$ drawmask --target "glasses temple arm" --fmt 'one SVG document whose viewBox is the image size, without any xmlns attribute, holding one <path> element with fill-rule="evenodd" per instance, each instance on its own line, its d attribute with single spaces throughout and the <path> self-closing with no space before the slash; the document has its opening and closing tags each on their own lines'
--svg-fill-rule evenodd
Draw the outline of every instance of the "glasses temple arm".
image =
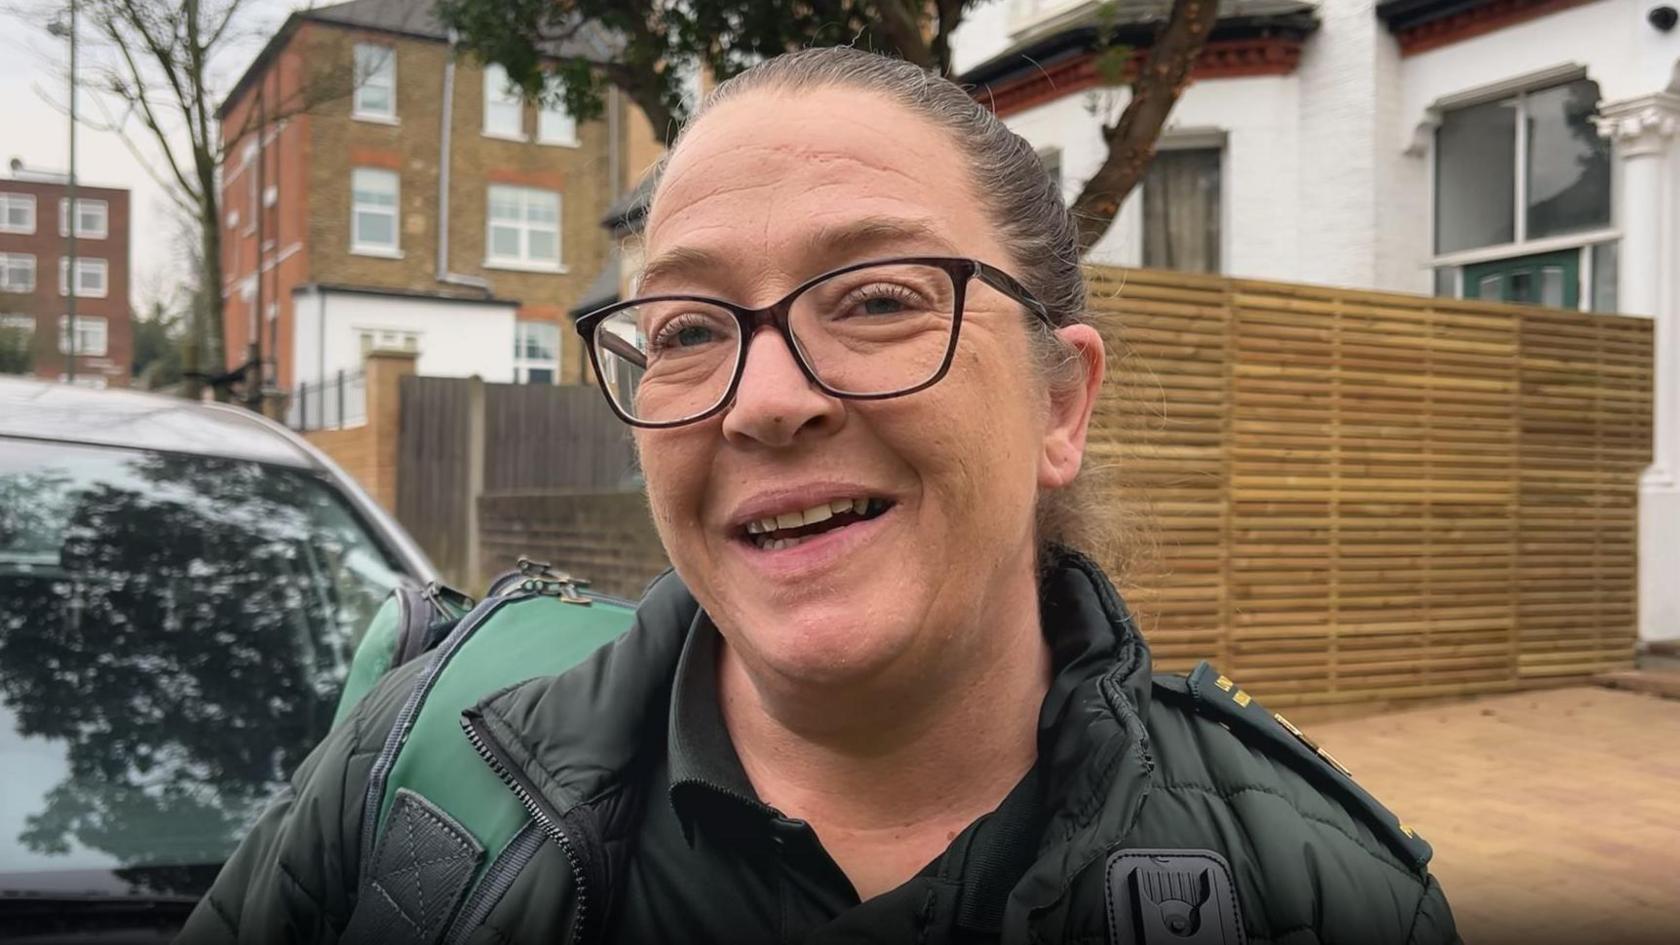
<svg viewBox="0 0 1680 945">
<path fill-rule="evenodd" d="M 631 343 L 609 332 L 603 332 L 595 334 L 595 343 L 639 368 L 646 369 L 646 356 Z"/>
</svg>

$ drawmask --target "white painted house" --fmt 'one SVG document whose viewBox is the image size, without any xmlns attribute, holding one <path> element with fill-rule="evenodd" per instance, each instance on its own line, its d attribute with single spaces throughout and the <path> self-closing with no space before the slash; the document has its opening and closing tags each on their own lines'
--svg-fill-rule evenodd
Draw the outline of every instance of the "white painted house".
<svg viewBox="0 0 1680 945">
<path fill-rule="evenodd" d="M 1513 301 L 1648 316 L 1657 320 L 1654 458 L 1641 483 L 1640 596 L 1642 640 L 1680 639 L 1680 271 L 1680 37 L 1674 0 L 1223 0 L 1219 25 L 1165 131 L 1156 163 L 1091 255 L 1094 262 L 1190 269 L 1251 277 Z M 1125 92 L 1103 87 L 1095 61 L 1101 15 L 1111 42 L 1144 43 L 1165 2 L 1121 0 L 1102 15 L 1093 0 L 1001 0 L 972 10 L 953 41 L 955 69 L 1058 170 L 1070 200 L 1104 155 L 1096 116 L 1123 108 Z"/>
</svg>

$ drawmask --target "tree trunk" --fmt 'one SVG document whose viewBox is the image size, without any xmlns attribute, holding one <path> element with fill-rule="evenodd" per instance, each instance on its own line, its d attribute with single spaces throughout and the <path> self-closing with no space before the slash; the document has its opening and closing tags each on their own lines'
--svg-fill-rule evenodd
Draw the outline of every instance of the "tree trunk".
<svg viewBox="0 0 1680 945">
<path fill-rule="evenodd" d="M 1189 83 L 1191 71 L 1217 20 L 1217 0 L 1174 0 L 1171 12 L 1132 81 L 1132 97 L 1115 125 L 1102 129 L 1108 150 L 1104 160 L 1070 207 L 1078 229 L 1078 249 L 1082 255 L 1089 251 L 1108 230 L 1123 201 L 1142 179 L 1154 154 L 1160 131 L 1180 94 Z"/>
</svg>

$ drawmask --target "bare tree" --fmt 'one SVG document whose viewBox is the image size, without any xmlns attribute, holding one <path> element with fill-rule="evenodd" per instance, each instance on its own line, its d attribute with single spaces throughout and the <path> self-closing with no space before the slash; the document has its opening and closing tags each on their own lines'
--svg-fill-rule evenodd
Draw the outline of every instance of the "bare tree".
<svg viewBox="0 0 1680 945">
<path fill-rule="evenodd" d="M 222 373 L 223 330 L 221 205 L 218 174 L 226 153 L 242 139 L 353 90 L 356 79 L 344 71 L 318 70 L 287 97 L 244 112 L 244 120 L 225 134 L 216 112 L 223 90 L 216 87 L 213 66 L 229 51 L 247 47 L 261 35 L 252 0 L 78 0 L 78 17 L 96 53 L 85 88 L 94 92 L 102 117 L 84 119 L 88 126 L 116 132 L 138 161 L 193 223 L 197 244 L 191 256 L 197 296 L 186 333 L 185 368 L 190 378 L 210 381 L 220 389 L 239 379 L 254 388 L 260 383 L 260 365 L 248 363 Z M 55 22 L 63 18 L 62 0 L 48 0 L 49 6 L 21 12 L 39 22 Z"/>
</svg>

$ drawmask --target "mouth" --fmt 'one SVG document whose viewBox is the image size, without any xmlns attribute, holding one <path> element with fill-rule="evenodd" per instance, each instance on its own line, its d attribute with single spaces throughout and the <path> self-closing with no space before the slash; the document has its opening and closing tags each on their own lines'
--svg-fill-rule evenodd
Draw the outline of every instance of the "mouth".
<svg viewBox="0 0 1680 945">
<path fill-rule="evenodd" d="M 759 550 L 772 551 L 795 547 L 820 536 L 877 518 L 891 508 L 894 503 L 890 500 L 877 497 L 860 496 L 851 498 L 837 498 L 808 508 L 750 520 L 739 529 L 738 537 Z"/>
</svg>

